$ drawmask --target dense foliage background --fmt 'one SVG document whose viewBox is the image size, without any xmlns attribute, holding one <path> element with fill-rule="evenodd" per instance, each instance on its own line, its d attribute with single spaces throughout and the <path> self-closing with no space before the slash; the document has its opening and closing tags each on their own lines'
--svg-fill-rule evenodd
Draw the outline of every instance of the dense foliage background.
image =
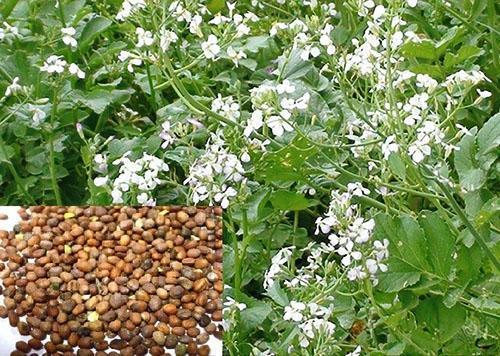
<svg viewBox="0 0 500 356">
<path fill-rule="evenodd" d="M 498 155 L 500 142 L 498 5 L 492 0 L 430 1 L 315 1 L 208 1 L 112 0 L 100 1 L 2 0 L 0 12 L 0 204 L 216 204 L 225 207 L 226 352 L 231 355 L 344 355 L 498 354 L 500 328 Z"/>
</svg>

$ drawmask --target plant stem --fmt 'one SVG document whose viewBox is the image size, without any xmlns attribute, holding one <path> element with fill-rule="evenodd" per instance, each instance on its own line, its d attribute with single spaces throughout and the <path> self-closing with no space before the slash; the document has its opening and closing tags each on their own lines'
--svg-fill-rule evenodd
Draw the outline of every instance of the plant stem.
<svg viewBox="0 0 500 356">
<path fill-rule="evenodd" d="M 66 24 L 64 17 L 64 14 L 62 0 L 57 0 L 58 13 L 60 18 L 61 23 L 63 27 L 67 27 Z"/>
<path fill-rule="evenodd" d="M 155 111 L 156 114 L 157 105 L 156 98 L 155 89 L 152 78 L 151 74 L 150 67 L 149 63 L 146 60 L 145 64 L 148 81 L 151 93 L 151 96 L 153 104 L 153 108 Z"/>
<path fill-rule="evenodd" d="M 60 192 L 57 181 L 55 165 L 54 148 L 54 130 L 55 118 L 57 111 L 57 89 L 54 89 L 52 105 L 51 116 L 51 131 L 49 134 L 49 169 L 51 181 L 52 189 L 54 193 L 57 205 L 62 205 L 62 201 Z"/>
</svg>

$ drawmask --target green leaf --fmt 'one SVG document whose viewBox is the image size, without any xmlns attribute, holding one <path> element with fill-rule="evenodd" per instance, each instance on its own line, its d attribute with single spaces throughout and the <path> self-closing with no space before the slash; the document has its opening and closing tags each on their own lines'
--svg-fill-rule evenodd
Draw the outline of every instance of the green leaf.
<svg viewBox="0 0 500 356">
<path fill-rule="evenodd" d="M 431 270 L 427 259 L 427 247 L 424 233 L 415 220 L 409 215 L 402 214 L 401 217 L 393 218 L 386 214 L 380 214 L 375 217 L 377 231 L 389 239 L 390 243 L 389 248 L 394 255 L 414 268 L 425 270 Z"/>
<path fill-rule="evenodd" d="M 454 336 L 460 329 L 464 323 L 466 318 L 466 312 L 461 306 L 457 305 L 451 308 L 447 308 L 443 303 L 442 297 L 435 297 L 437 296 L 423 300 L 415 310 L 415 314 L 419 323 L 424 325 L 433 333 L 437 335 L 439 341 L 443 344 Z"/>
<path fill-rule="evenodd" d="M 9 163 L 11 158 L 15 155 L 15 149 L 10 146 L 5 145 L 2 143 L 0 143 L 1 144 L 4 146 L 0 148 L 0 162 L 2 162 Z"/>
<path fill-rule="evenodd" d="M 84 51 L 92 42 L 95 38 L 106 30 L 112 23 L 112 21 L 104 17 L 99 16 L 95 17 L 88 22 L 84 28 L 79 38 L 79 48 Z"/>
<path fill-rule="evenodd" d="M 475 191 L 482 187 L 486 181 L 486 174 L 480 169 L 476 160 L 476 153 L 477 149 L 475 136 L 477 129 L 475 128 L 471 130 L 471 135 L 464 136 L 458 144 L 459 150 L 455 152 L 455 157 L 454 159 L 455 167 L 459 176 L 460 183 L 465 190 L 470 191 Z"/>
<path fill-rule="evenodd" d="M 259 302 L 258 305 L 248 308 L 244 310 L 240 313 L 242 324 L 246 327 L 252 329 L 261 325 L 270 313 L 271 313 L 272 309 L 269 304 L 263 302 Z"/>
<path fill-rule="evenodd" d="M 436 60 L 437 56 L 436 49 L 433 42 L 429 40 L 423 40 L 422 42 L 418 43 L 413 42 L 409 42 L 402 46 L 401 49 L 403 53 L 406 57 L 417 58 Z"/>
<path fill-rule="evenodd" d="M 91 109 L 96 113 L 99 114 L 103 113 L 105 109 L 109 106 L 113 104 L 123 104 L 129 101 L 132 93 L 134 89 L 118 90 L 108 91 L 101 89 L 94 89 L 93 91 L 87 92 L 79 91 L 75 91 L 74 95 L 77 101 L 81 103 Z"/>
<path fill-rule="evenodd" d="M 413 285 L 419 281 L 421 276 L 421 273 L 417 271 L 412 267 L 405 263 L 394 259 L 388 261 L 388 271 L 378 275 L 379 282 L 376 288 L 387 293 L 397 292 L 405 288 Z"/>
<path fill-rule="evenodd" d="M 279 283 L 280 282 L 274 281 L 271 286 L 267 289 L 267 295 L 280 306 L 286 306 L 289 304 L 289 300 L 286 294 L 281 287 Z"/>
<path fill-rule="evenodd" d="M 392 172 L 399 177 L 403 179 L 405 179 L 406 175 L 406 167 L 402 159 L 401 158 L 400 154 L 394 152 L 390 154 L 388 161 L 390 167 Z"/>
<path fill-rule="evenodd" d="M 301 194 L 290 191 L 281 190 L 273 193 L 270 199 L 272 204 L 276 209 L 286 211 L 298 211 L 306 209 L 310 206 L 309 201 Z"/>
<path fill-rule="evenodd" d="M 292 50 L 291 54 L 286 54 L 280 57 L 278 61 L 278 69 L 281 74 L 281 78 L 290 80 L 295 79 L 299 79 L 305 76 L 310 70 L 314 68 L 311 62 L 302 60 L 300 57 L 300 50 Z"/>
<path fill-rule="evenodd" d="M 254 53 L 256 53 L 263 48 L 267 47 L 269 44 L 269 37 L 267 36 L 254 36 L 252 37 L 248 37 L 245 44 L 242 48 L 242 50 L 247 51 Z"/>
<path fill-rule="evenodd" d="M 446 278 L 450 272 L 453 264 L 452 254 L 454 253 L 455 239 L 446 223 L 442 219 L 436 212 L 430 212 L 426 211 L 421 214 L 419 221 L 425 232 L 427 243 L 429 260 L 433 267 L 434 273 Z"/>
<path fill-rule="evenodd" d="M 480 167 L 487 171 L 498 157 L 498 148 L 500 145 L 500 113 L 497 113 L 488 120 L 479 131 L 477 135 L 478 155 L 478 159 Z"/>
</svg>

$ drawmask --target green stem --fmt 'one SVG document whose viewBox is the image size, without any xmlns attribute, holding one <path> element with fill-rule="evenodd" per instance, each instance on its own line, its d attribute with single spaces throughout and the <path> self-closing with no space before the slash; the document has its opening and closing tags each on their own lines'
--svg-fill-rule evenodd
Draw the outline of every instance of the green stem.
<svg viewBox="0 0 500 356">
<path fill-rule="evenodd" d="M 296 242 L 297 232 L 299 220 L 299 211 L 294 209 L 293 233 L 292 242 L 292 246 L 297 246 Z M 297 257 L 297 249 L 295 249 L 292 254 L 290 261 L 290 269 L 292 273 L 295 273 L 296 268 L 295 263 L 295 261 Z"/>
<path fill-rule="evenodd" d="M 49 169 L 51 181 L 52 189 L 54 193 L 57 205 L 62 205 L 62 201 L 60 192 L 57 181 L 55 165 L 54 148 L 54 129 L 55 119 L 57 111 L 57 89 L 54 89 L 53 100 L 52 104 L 51 117 L 51 131 L 49 134 Z"/>
<path fill-rule="evenodd" d="M 64 12 L 63 7 L 62 0 L 57 0 L 58 8 L 58 14 L 63 27 L 67 27 L 66 24 L 64 17 Z"/>
<path fill-rule="evenodd" d="M 154 106 L 153 108 L 155 111 L 156 112 L 157 105 L 156 98 L 156 94 L 155 89 L 152 78 L 151 74 L 150 67 L 149 63 L 146 60 L 146 69 L 149 86 L 150 88 L 152 101 Z"/>
</svg>

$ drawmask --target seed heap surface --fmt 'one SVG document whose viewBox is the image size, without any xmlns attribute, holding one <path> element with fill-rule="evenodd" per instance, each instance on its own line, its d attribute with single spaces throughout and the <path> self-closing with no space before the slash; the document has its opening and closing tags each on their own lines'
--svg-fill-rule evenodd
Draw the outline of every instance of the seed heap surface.
<svg viewBox="0 0 500 356">
<path fill-rule="evenodd" d="M 24 355 L 44 348 L 47 354 L 74 355 L 157 355 L 209 355 L 210 349 L 207 343 L 210 335 L 221 338 L 221 329 L 213 322 L 222 321 L 222 235 L 221 208 L 171 207 L 53 207 L 35 206 L 19 210 L 23 220 L 10 232 L 0 230 L 0 277 L 0 292 L 4 297 L 4 306 L 0 305 L 0 317 L 9 319 L 10 326 L 18 328 L 21 335 L 30 336 L 29 342 L 19 341 L 11 355 Z"/>
</svg>

